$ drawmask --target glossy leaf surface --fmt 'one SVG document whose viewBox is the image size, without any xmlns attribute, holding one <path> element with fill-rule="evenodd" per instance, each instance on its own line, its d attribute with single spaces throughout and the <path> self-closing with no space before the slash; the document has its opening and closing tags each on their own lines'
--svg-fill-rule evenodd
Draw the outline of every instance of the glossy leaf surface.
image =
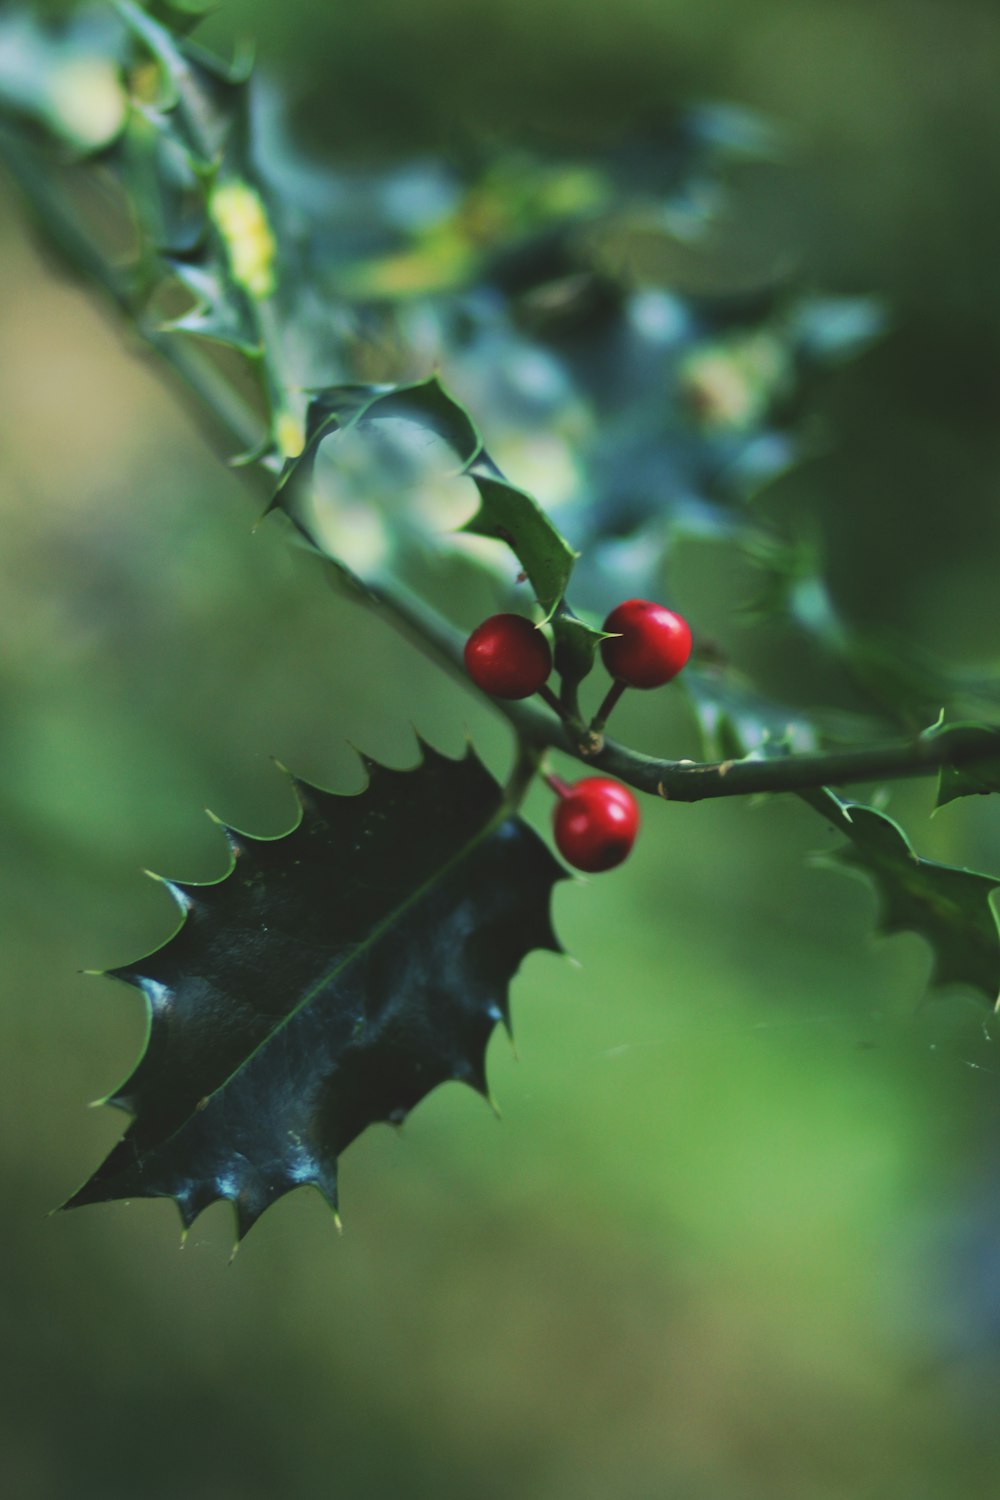
<svg viewBox="0 0 1000 1500">
<path fill-rule="evenodd" d="M 148 1045 L 133 1074 L 107 1101 L 135 1115 L 123 1139 L 67 1206 L 138 1196 L 174 1197 L 187 1226 L 213 1200 L 232 1199 L 241 1236 L 273 1201 L 299 1184 L 313 1184 L 336 1206 L 337 1157 L 371 1122 L 397 1122 L 442 1081 L 460 1080 L 485 1093 L 485 1048 L 496 1022 L 508 1020 L 508 985 L 532 948 L 558 949 L 549 918 L 549 894 L 564 872 L 535 832 L 506 810 L 500 788 L 472 752 L 455 762 L 427 748 L 417 768 L 398 772 L 367 762 L 369 786 L 358 796 L 340 796 L 298 784 L 302 817 L 291 833 L 271 840 L 230 833 L 234 867 L 219 883 L 170 887 L 185 912 L 183 925 L 164 947 L 114 974 L 144 991 L 152 1017 Z"/>
</svg>

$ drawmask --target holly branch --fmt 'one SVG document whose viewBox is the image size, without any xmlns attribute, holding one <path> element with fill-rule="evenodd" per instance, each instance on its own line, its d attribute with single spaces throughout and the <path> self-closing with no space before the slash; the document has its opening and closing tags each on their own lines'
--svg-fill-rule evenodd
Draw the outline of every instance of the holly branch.
<svg viewBox="0 0 1000 1500">
<path fill-rule="evenodd" d="M 1000 762 L 1000 731 L 974 724 L 935 725 L 913 739 L 827 751 L 771 753 L 765 756 L 700 762 L 649 756 L 602 735 L 596 744 L 581 719 L 569 724 L 534 704 L 499 699 L 481 693 L 470 680 L 463 661 L 465 635 L 435 608 L 399 583 L 355 581 L 349 595 L 362 607 L 368 608 L 469 689 L 485 697 L 529 746 L 557 750 L 616 777 L 640 791 L 683 803 L 712 798 L 804 791 L 821 787 L 927 775 L 946 768 Z M 84 282 L 102 293 L 135 333 L 179 381 L 195 413 L 210 420 L 221 452 L 259 447 L 266 426 L 207 353 L 142 318 L 128 277 L 119 273 L 71 215 L 44 173 L 34 169 L 8 132 L 0 131 L 0 157 L 19 185 L 45 244 Z M 274 474 L 261 463 L 240 469 L 245 480 L 271 497 Z M 272 380 L 276 407 L 287 411 L 301 395 Z"/>
</svg>

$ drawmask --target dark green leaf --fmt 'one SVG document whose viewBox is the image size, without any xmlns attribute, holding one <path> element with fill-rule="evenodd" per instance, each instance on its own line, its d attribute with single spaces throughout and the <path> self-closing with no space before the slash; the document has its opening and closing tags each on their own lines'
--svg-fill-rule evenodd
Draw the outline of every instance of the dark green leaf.
<svg viewBox="0 0 1000 1500">
<path fill-rule="evenodd" d="M 196 27 L 215 7 L 214 0 L 144 0 L 143 8 L 175 33 L 181 35 L 186 34 Z"/>
<path fill-rule="evenodd" d="M 546 617 L 552 614 L 565 593 L 576 554 L 531 496 L 509 483 L 485 456 L 468 470 L 480 496 L 480 508 L 463 528 L 465 532 L 506 542 L 520 562 Z"/>
<path fill-rule="evenodd" d="M 559 950 L 549 917 L 549 894 L 564 872 L 536 834 L 505 807 L 502 791 L 472 752 L 455 762 L 425 747 L 422 762 L 412 771 L 393 771 L 366 761 L 370 784 L 359 796 L 339 796 L 300 785 L 301 820 L 288 835 L 262 840 L 232 834 L 232 871 L 217 884 L 169 886 L 185 913 L 182 926 L 163 948 L 114 973 L 144 991 L 152 1017 L 148 1046 L 133 1074 L 107 1101 L 135 1114 L 125 1137 L 67 1206 L 138 1196 L 174 1197 L 187 1226 L 211 1202 L 226 1197 L 235 1203 L 240 1236 L 274 1200 L 301 1183 L 316 1185 L 335 1207 L 338 1156 L 371 1122 L 400 1120 L 439 1083 L 458 1079 L 485 1093 L 485 1049 L 494 1025 L 508 1019 L 508 984 L 532 948 Z"/>
<path fill-rule="evenodd" d="M 215 271 L 193 263 L 175 260 L 168 263 L 177 278 L 194 299 L 194 306 L 182 316 L 163 325 L 164 331 L 185 332 L 207 338 L 234 348 L 251 358 L 261 354 L 259 339 L 241 290 Z"/>
<path fill-rule="evenodd" d="M 232 148 L 242 153 L 246 123 L 246 84 L 250 69 L 245 62 L 228 68 L 218 58 L 158 23 L 151 14 L 129 0 L 115 0 L 115 6 L 128 28 L 158 63 L 165 92 L 158 105 L 198 169 L 210 173 L 217 168 L 224 154 Z"/>
<path fill-rule="evenodd" d="M 314 394 L 307 416 L 307 441 L 301 454 L 288 462 L 273 504 L 285 510 L 320 549 L 330 555 L 330 548 L 314 521 L 309 497 L 321 444 L 346 434 L 370 436 L 374 462 L 383 461 L 375 446 L 389 424 L 397 423 L 418 433 L 423 447 L 438 441 L 453 458 L 451 478 L 471 482 L 478 493 L 481 506 L 462 530 L 505 542 L 516 555 L 547 617 L 562 600 L 576 555 L 531 495 L 509 484 L 485 451 L 477 428 L 467 412 L 434 377 L 411 386 L 336 386 Z M 337 447 L 330 447 L 323 454 L 336 464 Z"/>
<path fill-rule="evenodd" d="M 579 617 L 563 604 L 557 610 L 551 621 L 555 643 L 554 663 L 557 671 L 562 679 L 569 684 L 577 684 L 585 678 L 593 668 L 597 649 L 601 641 L 607 637 L 605 632 Z"/>
<path fill-rule="evenodd" d="M 936 804 L 939 808 L 963 796 L 984 795 L 1000 791 L 1000 754 L 959 766 L 941 766 Z M 983 725 L 981 731 L 984 748 L 987 752 L 998 744 L 998 730 Z M 952 725 L 948 728 L 961 728 L 976 731 L 977 725 L 962 726 Z"/>
<path fill-rule="evenodd" d="M 996 1002 L 1000 985 L 1000 943 L 990 895 L 1000 884 L 1000 878 L 926 860 L 917 855 L 899 823 L 872 807 L 840 799 L 828 788 L 802 796 L 848 838 L 848 846 L 828 857 L 831 862 L 863 875 L 873 882 L 879 897 L 878 930 L 887 934 L 911 930 L 926 939 L 934 953 L 930 984 L 964 983 L 980 991 L 991 1004 Z"/>
<path fill-rule="evenodd" d="M 815 640 L 827 651 L 839 655 L 850 649 L 849 638 L 826 583 L 816 547 L 802 540 L 792 541 L 760 531 L 743 534 L 742 550 L 758 571 L 760 581 L 756 596 L 742 611 L 748 619 L 764 621 L 784 620 Z"/>
</svg>

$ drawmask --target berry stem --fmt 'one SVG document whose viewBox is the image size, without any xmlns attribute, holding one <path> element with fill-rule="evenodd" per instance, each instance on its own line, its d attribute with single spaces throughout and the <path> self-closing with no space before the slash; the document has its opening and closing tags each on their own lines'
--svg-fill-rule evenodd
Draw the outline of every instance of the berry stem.
<svg viewBox="0 0 1000 1500">
<path fill-rule="evenodd" d="M 518 809 L 534 777 L 538 772 L 544 751 L 539 747 L 523 740 L 519 740 L 516 758 L 509 777 L 504 788 L 504 803 L 506 808 L 513 811 Z"/>
<path fill-rule="evenodd" d="M 627 684 L 615 679 L 612 684 L 591 722 L 590 733 L 596 736 L 601 735 L 607 721 L 626 688 Z"/>
<path fill-rule="evenodd" d="M 578 682 L 564 676 L 561 681 L 560 699 L 570 722 L 582 723 L 582 715 L 579 704 Z"/>
<path fill-rule="evenodd" d="M 564 678 L 561 687 L 561 702 L 564 710 L 561 716 L 575 747 L 575 753 L 585 761 L 602 747 L 603 740 L 586 727 L 579 704 L 578 682 Z"/>
<path fill-rule="evenodd" d="M 543 772 L 543 779 L 556 795 L 560 798 L 565 798 L 570 794 L 571 788 L 569 784 L 553 773 L 547 772 Z"/>
<path fill-rule="evenodd" d="M 570 707 L 559 698 L 546 683 L 537 690 L 537 694 L 569 728 L 576 729 L 577 722 Z"/>
</svg>

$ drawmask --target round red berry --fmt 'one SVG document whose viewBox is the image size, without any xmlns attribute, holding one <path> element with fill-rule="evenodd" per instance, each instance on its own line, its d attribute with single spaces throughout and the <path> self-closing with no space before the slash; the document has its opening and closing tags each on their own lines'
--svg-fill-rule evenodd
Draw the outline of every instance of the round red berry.
<svg viewBox="0 0 1000 1500">
<path fill-rule="evenodd" d="M 479 688 L 492 696 L 505 699 L 519 699 L 531 696 L 544 685 L 552 670 L 552 654 L 547 639 L 527 618 L 514 614 L 497 614 L 484 621 L 469 637 L 464 652 L 465 665 L 470 677 Z"/>
<path fill-rule="evenodd" d="M 691 655 L 692 641 L 690 627 L 680 615 L 655 602 L 632 598 L 617 606 L 605 619 L 603 629 L 613 637 L 601 642 L 601 653 L 605 666 L 612 677 L 627 686 L 643 689 L 655 688 L 671 680 L 685 665 Z"/>
<path fill-rule="evenodd" d="M 620 864 L 630 853 L 639 828 L 639 808 L 633 794 L 619 782 L 603 777 L 584 778 L 559 796 L 553 819 L 556 845 L 563 857 L 576 868 L 592 873 L 608 870 Z"/>
</svg>

